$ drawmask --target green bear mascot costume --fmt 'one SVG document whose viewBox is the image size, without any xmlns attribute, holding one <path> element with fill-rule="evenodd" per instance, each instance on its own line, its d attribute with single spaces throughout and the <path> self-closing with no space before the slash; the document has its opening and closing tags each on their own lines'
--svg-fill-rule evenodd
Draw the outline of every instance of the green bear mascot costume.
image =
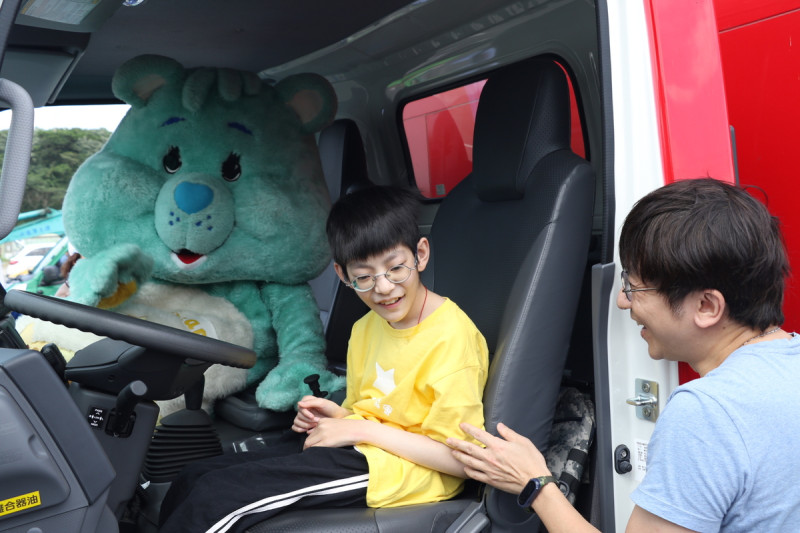
<svg viewBox="0 0 800 533">
<path fill-rule="evenodd" d="M 326 371 L 322 325 L 308 281 L 318 275 L 330 261 L 324 226 L 330 203 L 313 134 L 331 122 L 336 112 L 336 96 L 325 78 L 310 74 L 294 75 L 271 87 L 252 73 L 218 68 L 186 69 L 173 59 L 159 56 L 139 56 L 120 66 L 113 79 L 113 93 L 132 107 L 104 147 L 79 168 L 70 183 L 62 209 L 67 236 L 82 255 L 69 276 L 70 300 L 192 330 L 253 348 L 259 359 L 249 371 L 212 367 L 206 374 L 206 399 L 216 399 L 258 382 L 255 397 L 262 408 L 286 411 L 310 391 L 302 379 L 311 374 L 321 374 L 321 388 L 331 391 L 342 389 L 345 380 Z"/>
</svg>

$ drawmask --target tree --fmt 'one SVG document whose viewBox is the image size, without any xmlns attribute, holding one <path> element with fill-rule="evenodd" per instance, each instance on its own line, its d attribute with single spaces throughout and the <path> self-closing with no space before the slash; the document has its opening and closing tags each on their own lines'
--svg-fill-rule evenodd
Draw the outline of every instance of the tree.
<svg viewBox="0 0 800 533">
<path fill-rule="evenodd" d="M 36 128 L 34 132 L 32 152 L 25 193 L 22 205 L 21 212 L 48 207 L 60 209 L 67 187 L 72 176 L 83 161 L 101 149 L 112 133 L 105 129 L 95 129 L 89 130 L 77 128 L 67 129 L 53 129 L 45 130 Z M 0 157 L 4 156 L 8 130 L 0 130 Z"/>
</svg>

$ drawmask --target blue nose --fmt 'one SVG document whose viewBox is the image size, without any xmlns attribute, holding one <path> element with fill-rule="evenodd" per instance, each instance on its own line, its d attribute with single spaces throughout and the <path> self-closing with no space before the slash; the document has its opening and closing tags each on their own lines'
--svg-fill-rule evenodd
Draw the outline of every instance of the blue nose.
<svg viewBox="0 0 800 533">
<path fill-rule="evenodd" d="M 187 214 L 192 214 L 202 210 L 212 203 L 214 195 L 212 189 L 205 185 L 187 182 L 182 182 L 174 189 L 174 200 L 178 207 Z"/>
</svg>

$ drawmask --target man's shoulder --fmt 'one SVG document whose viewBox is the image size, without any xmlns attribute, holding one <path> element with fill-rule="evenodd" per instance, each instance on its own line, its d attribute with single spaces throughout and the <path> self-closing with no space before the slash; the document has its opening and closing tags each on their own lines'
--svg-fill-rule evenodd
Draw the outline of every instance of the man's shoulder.
<svg viewBox="0 0 800 533">
<path fill-rule="evenodd" d="M 712 398 L 721 403 L 734 405 L 741 404 L 745 409 L 758 402 L 761 395 L 786 388 L 791 389 L 794 378 L 800 370 L 800 339 L 791 339 L 765 342 L 741 348 L 733 352 L 717 367 L 704 376 L 679 386 L 673 391 L 672 398 L 685 392 L 699 397 Z"/>
</svg>

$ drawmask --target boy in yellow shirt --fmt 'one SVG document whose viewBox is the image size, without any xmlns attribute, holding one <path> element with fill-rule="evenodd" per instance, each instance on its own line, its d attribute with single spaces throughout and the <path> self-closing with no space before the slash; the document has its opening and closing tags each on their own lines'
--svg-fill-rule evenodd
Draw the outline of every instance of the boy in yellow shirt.
<svg viewBox="0 0 800 533">
<path fill-rule="evenodd" d="M 347 357 L 347 395 L 341 407 L 328 399 L 309 396 L 300 401 L 292 429 L 305 437 L 302 454 L 276 450 L 224 456 L 191 466 L 172 487 L 162 507 L 162 533 L 206 531 L 210 533 L 240 531 L 286 508 L 360 506 L 387 507 L 446 500 L 460 493 L 465 476 L 463 465 L 454 459 L 445 441 L 448 437 L 467 438 L 457 424 L 465 421 L 480 428 L 483 424 L 482 396 L 488 369 L 488 351 L 484 337 L 454 302 L 428 290 L 418 276 L 426 268 L 431 252 L 428 239 L 419 237 L 417 219 L 420 202 L 412 192 L 393 187 L 372 187 L 346 195 L 333 206 L 326 226 L 338 276 L 371 310 L 353 326 Z"/>
</svg>

